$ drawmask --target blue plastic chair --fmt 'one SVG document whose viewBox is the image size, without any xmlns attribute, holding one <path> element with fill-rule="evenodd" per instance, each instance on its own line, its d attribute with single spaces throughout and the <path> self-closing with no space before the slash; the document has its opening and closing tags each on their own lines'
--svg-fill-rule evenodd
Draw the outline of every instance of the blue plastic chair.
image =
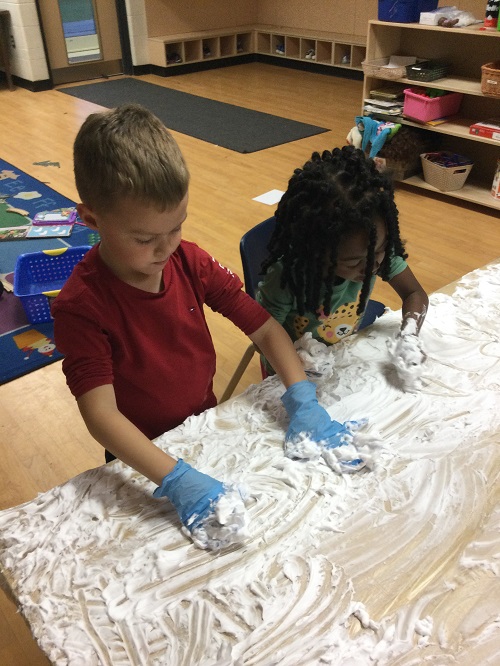
<svg viewBox="0 0 500 666">
<path fill-rule="evenodd" d="M 268 254 L 267 248 L 271 237 L 275 227 L 275 218 L 273 216 L 258 224 L 243 235 L 240 241 L 240 253 L 243 269 L 243 273 L 245 286 L 245 290 L 251 297 L 255 299 L 258 283 L 262 279 L 261 270 L 261 266 Z"/>
<path fill-rule="evenodd" d="M 262 263 L 269 253 L 267 249 L 275 224 L 274 216 L 258 224 L 243 235 L 240 241 L 240 253 L 242 264 L 245 289 L 248 295 L 255 299 L 258 283 L 263 278 L 260 274 Z M 220 404 L 230 398 L 253 357 L 255 353 L 260 353 L 257 347 L 252 342 L 247 348 L 242 357 L 229 382 L 220 400 Z"/>
<path fill-rule="evenodd" d="M 255 299 L 258 284 L 262 279 L 261 266 L 268 254 L 267 248 L 275 226 L 275 220 L 274 216 L 258 224 L 243 235 L 240 241 L 240 254 L 242 263 L 245 288 L 246 293 Z M 232 394 L 256 352 L 261 353 L 252 342 L 244 353 L 220 400 L 221 403 L 228 399 Z M 362 329 L 374 322 L 385 310 L 384 304 L 374 300 L 368 300 L 364 315 L 358 330 Z"/>
</svg>

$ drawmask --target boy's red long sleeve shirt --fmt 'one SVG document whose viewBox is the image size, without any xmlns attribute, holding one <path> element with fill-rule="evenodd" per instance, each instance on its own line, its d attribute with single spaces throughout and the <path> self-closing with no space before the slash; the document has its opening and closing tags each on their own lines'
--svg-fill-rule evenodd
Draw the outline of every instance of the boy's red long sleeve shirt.
<svg viewBox="0 0 500 666">
<path fill-rule="evenodd" d="M 119 410 L 149 438 L 154 438 L 182 423 L 188 416 L 199 413 L 217 404 L 212 385 L 216 364 L 215 351 L 203 310 L 204 304 L 228 318 L 249 336 L 266 322 L 270 315 L 243 291 L 241 280 L 195 244 L 183 240 L 164 268 L 164 289 L 158 293 L 149 293 L 128 285 L 116 277 L 100 259 L 98 246 L 91 249 L 76 267 L 52 306 L 56 346 L 64 355 L 63 368 L 69 388 L 76 398 L 101 385 L 113 384 Z"/>
</svg>

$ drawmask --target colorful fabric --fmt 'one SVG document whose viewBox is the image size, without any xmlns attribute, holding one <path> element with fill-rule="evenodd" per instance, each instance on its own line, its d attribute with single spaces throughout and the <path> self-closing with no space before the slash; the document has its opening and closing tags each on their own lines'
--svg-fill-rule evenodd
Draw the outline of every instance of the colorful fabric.
<svg viewBox="0 0 500 666">
<path fill-rule="evenodd" d="M 281 262 L 276 262 L 268 271 L 263 280 L 259 284 L 256 299 L 285 329 L 292 340 L 297 340 L 307 332 L 311 333 L 313 338 L 320 340 L 327 344 L 334 344 L 355 332 L 359 326 L 362 316 L 356 314 L 362 283 L 345 280 L 334 287 L 330 304 L 330 314 L 326 316 L 324 304 L 315 312 L 306 312 L 303 317 L 299 315 L 296 299 L 288 289 L 281 288 L 280 284 L 283 267 Z M 390 279 L 402 272 L 407 266 L 406 262 L 400 257 L 394 257 L 391 263 Z M 371 284 L 370 294 L 373 288 L 377 277 L 373 276 Z"/>
</svg>

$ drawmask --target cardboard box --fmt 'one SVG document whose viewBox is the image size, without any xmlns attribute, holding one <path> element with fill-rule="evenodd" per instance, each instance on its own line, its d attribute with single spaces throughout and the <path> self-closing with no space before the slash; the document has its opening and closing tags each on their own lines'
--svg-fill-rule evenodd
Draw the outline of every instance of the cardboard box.
<svg viewBox="0 0 500 666">
<path fill-rule="evenodd" d="M 500 141 L 500 119 L 489 119 L 489 120 L 482 122 L 475 123 L 470 126 L 469 133 L 473 135 L 492 139 Z"/>
</svg>

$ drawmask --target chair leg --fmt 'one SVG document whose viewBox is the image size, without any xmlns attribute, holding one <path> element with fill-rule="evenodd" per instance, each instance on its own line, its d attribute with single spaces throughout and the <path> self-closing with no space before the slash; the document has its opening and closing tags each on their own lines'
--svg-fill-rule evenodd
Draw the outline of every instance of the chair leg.
<svg viewBox="0 0 500 666">
<path fill-rule="evenodd" d="M 225 390 L 219 402 L 221 404 L 230 398 L 253 357 L 253 356 L 257 349 L 253 343 L 248 346 L 248 347 L 244 353 Z"/>
</svg>

